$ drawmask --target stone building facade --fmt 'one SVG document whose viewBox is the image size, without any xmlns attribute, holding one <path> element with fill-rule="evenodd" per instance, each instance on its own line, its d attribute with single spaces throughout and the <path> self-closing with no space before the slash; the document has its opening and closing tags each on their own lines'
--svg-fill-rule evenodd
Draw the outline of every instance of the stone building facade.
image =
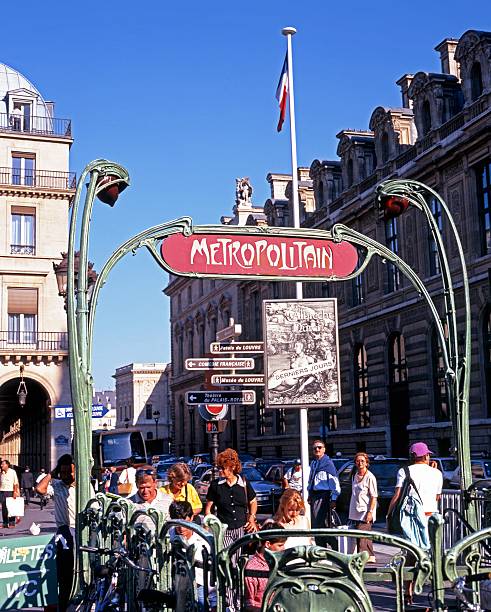
<svg viewBox="0 0 491 612">
<path fill-rule="evenodd" d="M 116 369 L 114 376 L 115 381 L 116 411 L 116 428 L 136 427 L 141 431 L 149 446 L 154 450 L 162 452 L 168 452 L 171 438 L 170 403 L 170 365 L 165 363 L 132 363 Z"/>
<path fill-rule="evenodd" d="M 63 299 L 59 295 L 53 264 L 61 262 L 61 253 L 67 250 L 69 202 L 75 191 L 76 177 L 69 170 L 69 155 L 72 142 L 71 121 L 55 118 L 54 103 L 44 100 L 37 88 L 17 71 L 4 64 L 0 64 L 0 455 L 18 465 L 29 464 L 34 470 L 54 464 L 58 455 L 70 451 L 70 420 L 55 418 L 57 405 L 70 404 L 67 330 Z M 17 394 L 21 380 L 21 365 L 27 392 L 25 407 L 19 405 Z"/>
<path fill-rule="evenodd" d="M 339 222 L 365 233 L 397 252 L 419 275 L 439 305 L 443 300 L 436 246 L 423 216 L 414 210 L 386 223 L 374 206 L 374 189 L 383 179 L 399 177 L 422 181 L 441 194 L 449 205 L 462 239 L 470 280 L 472 312 L 471 417 L 471 442 L 473 451 L 487 451 L 491 442 L 490 349 L 491 314 L 488 270 L 490 266 L 490 214 L 489 210 L 491 149 L 491 33 L 468 31 L 458 40 L 446 39 L 436 47 L 441 59 L 441 74 L 420 72 L 400 78 L 402 108 L 377 107 L 373 112 L 363 145 L 373 150 L 374 167 L 369 175 L 353 172 L 353 181 L 349 182 L 351 166 L 361 168 L 359 136 L 343 133 L 339 149 L 343 191 L 335 198 L 326 197 L 323 182 L 331 179 L 330 163 L 315 161 L 311 167 L 317 210 L 304 224 L 310 227 L 325 228 Z M 332 449 L 352 453 L 359 450 L 405 457 L 410 442 L 423 438 L 439 454 L 449 454 L 453 445 L 440 355 L 430 314 L 412 287 L 395 268 L 379 260 L 372 263 L 358 280 L 348 283 L 332 283 L 330 292 L 339 302 L 343 405 L 338 411 L 335 427 L 327 436 Z M 457 252 L 447 219 L 435 199 L 430 205 L 445 242 L 456 278 L 460 279 Z M 458 308 L 462 303 L 461 284 L 456 293 Z M 462 312 L 458 311 L 458 322 L 462 326 Z M 351 137 L 351 142 L 342 144 L 345 136 Z"/>
</svg>

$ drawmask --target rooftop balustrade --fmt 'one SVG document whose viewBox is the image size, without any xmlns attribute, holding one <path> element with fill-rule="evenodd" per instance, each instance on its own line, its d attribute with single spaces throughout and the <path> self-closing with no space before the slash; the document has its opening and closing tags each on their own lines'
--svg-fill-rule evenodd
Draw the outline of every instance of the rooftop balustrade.
<svg viewBox="0 0 491 612">
<path fill-rule="evenodd" d="M 72 139 L 71 121 L 72 120 L 48 117 L 28 116 L 21 115 L 17 116 L 9 115 L 5 113 L 0 113 L 0 132 L 8 132 L 22 134 L 28 134 L 36 136 L 53 136 L 66 139 Z"/>
</svg>

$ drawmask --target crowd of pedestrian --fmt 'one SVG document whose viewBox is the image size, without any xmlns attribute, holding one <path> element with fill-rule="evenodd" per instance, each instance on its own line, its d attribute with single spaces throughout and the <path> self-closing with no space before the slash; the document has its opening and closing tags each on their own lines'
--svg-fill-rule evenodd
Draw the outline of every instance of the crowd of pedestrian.
<svg viewBox="0 0 491 612">
<path fill-rule="evenodd" d="M 244 592 L 246 611 L 260 610 L 269 570 L 264 553 L 266 549 L 273 552 L 297 546 L 314 544 L 338 550 L 338 537 L 287 534 L 291 531 L 333 526 L 331 521 L 340 488 L 337 472 L 322 440 L 315 440 L 312 445 L 313 460 L 304 475 L 300 460 L 295 460 L 290 470 L 286 471 L 282 483 L 284 490 L 274 515 L 263 522 L 258 522 L 256 494 L 251 484 L 242 472 L 241 462 L 236 451 L 229 448 L 218 454 L 217 461 L 219 477 L 210 482 L 203 515 L 214 514 L 225 525 L 224 546 L 230 546 L 245 534 L 267 529 L 284 529 L 284 535 L 263 539 L 245 564 Z M 128 499 L 143 510 L 155 508 L 171 519 L 201 523 L 202 502 L 190 481 L 192 476 L 187 464 L 178 461 L 168 471 L 168 485 L 158 488 L 156 469 L 150 465 L 136 466 L 130 459 L 122 471 L 110 467 L 104 477 L 106 491 L 115 494 L 125 491 Z M 73 572 L 73 546 L 75 531 L 75 468 L 71 455 L 63 455 L 52 472 L 40 474 L 36 480 L 27 466 L 22 474 L 20 483 L 28 504 L 34 487 L 43 496 L 51 485 L 54 491 L 59 589 L 59 609 L 63 611 L 68 603 Z M 410 465 L 398 471 L 394 497 L 390 502 L 388 514 L 394 513 L 403 496 L 421 500 L 422 520 L 418 530 L 427 531 L 427 518 L 437 510 L 437 502 L 442 489 L 442 474 L 431 465 L 431 452 L 425 443 L 419 442 L 410 447 Z M 376 519 L 378 493 L 376 476 L 370 471 L 370 458 L 364 451 L 355 454 L 351 480 L 351 494 L 348 513 L 348 528 L 370 532 Z M 213 584 L 206 584 L 200 559 L 207 544 L 193 529 L 180 526 L 171 531 L 171 541 L 179 541 L 186 547 L 195 545 L 195 558 L 198 562 L 195 576 L 200 609 L 203 609 L 205 595 L 212 610 L 217 603 Z M 12 522 L 4 509 L 5 501 L 9 496 L 19 496 L 19 483 L 15 471 L 5 459 L 0 464 L 0 497 L 4 527 Z M 367 537 L 350 538 L 350 552 L 368 552 L 368 563 L 376 563 L 372 540 Z M 229 611 L 239 610 L 238 588 L 229 588 L 225 594 Z M 412 585 L 407 583 L 405 594 L 407 603 L 412 602 Z M 231 558 L 234 568 L 242 551 L 238 550 Z M 143 515 L 141 520 L 153 528 L 153 520 Z M 307 500 L 303 496 L 304 485 L 307 492 Z M 413 541 L 410 533 L 404 536 Z"/>
</svg>

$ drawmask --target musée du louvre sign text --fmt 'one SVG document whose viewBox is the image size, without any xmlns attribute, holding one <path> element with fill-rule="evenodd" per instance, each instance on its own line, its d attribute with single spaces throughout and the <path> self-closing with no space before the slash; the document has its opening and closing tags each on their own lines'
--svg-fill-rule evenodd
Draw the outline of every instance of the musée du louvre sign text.
<svg viewBox="0 0 491 612">
<path fill-rule="evenodd" d="M 162 257 L 169 267 L 177 273 L 190 273 L 239 276 L 256 275 L 286 277 L 312 277 L 347 276 L 355 270 L 358 262 L 358 254 L 356 248 L 348 242 L 336 242 L 326 239 L 258 234 L 259 235 L 195 233 L 189 236 L 174 234 L 164 240 L 161 249 Z"/>
</svg>

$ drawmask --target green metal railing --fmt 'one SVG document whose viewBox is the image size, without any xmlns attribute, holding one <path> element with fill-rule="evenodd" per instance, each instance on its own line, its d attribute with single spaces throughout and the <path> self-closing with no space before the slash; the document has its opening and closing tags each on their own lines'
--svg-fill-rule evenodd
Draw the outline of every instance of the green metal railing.
<svg viewBox="0 0 491 612">
<path fill-rule="evenodd" d="M 422 550 L 407 540 L 376 531 L 367 532 L 345 529 L 317 529 L 308 531 L 276 529 L 245 535 L 228 547 L 223 547 L 223 537 L 226 527 L 213 516 L 205 517 L 204 527 L 189 522 L 166 520 L 162 514 L 154 510 L 146 512 L 124 499 L 111 499 L 100 493 L 88 505 L 82 515 L 84 533 L 83 544 L 113 549 L 125 544 L 133 561 L 143 567 L 150 567 L 156 571 L 156 576 L 149 584 L 137 570 L 128 568 L 122 579 L 128 612 L 139 610 L 137 596 L 140 588 L 152 588 L 168 594 L 177 604 L 180 609 L 197 610 L 197 591 L 196 570 L 203 572 L 203 584 L 207 586 L 205 590 L 205 610 L 209 609 L 206 599 L 209 589 L 217 598 L 217 612 L 225 612 L 228 594 L 236 597 L 241 610 L 244 606 L 244 581 L 248 575 L 246 563 L 250 550 L 250 544 L 276 536 L 300 537 L 305 536 L 334 536 L 345 542 L 368 538 L 376 545 L 384 545 L 387 557 L 378 565 L 367 565 L 368 553 L 339 552 L 313 545 L 290 548 L 278 553 L 264 552 L 270 570 L 263 576 L 268 580 L 262 610 L 277 610 L 297 612 L 301 610 L 357 610 L 368 612 L 376 609 L 377 587 L 384 584 L 398 611 L 405 610 L 405 581 L 413 581 L 415 594 L 423 594 L 430 609 L 440 612 L 456 605 L 458 579 L 465 578 L 470 591 L 477 595 L 480 580 L 491 572 L 491 557 L 489 553 L 491 531 L 489 527 L 469 535 L 446 551 L 443 546 L 444 518 L 436 513 L 429 519 L 430 551 Z M 182 539 L 171 537 L 174 526 L 185 526 L 200 536 L 200 545 L 206 554 L 198 554 L 195 546 L 187 547 Z M 92 556 L 92 567 L 104 563 L 107 559 Z"/>
</svg>

